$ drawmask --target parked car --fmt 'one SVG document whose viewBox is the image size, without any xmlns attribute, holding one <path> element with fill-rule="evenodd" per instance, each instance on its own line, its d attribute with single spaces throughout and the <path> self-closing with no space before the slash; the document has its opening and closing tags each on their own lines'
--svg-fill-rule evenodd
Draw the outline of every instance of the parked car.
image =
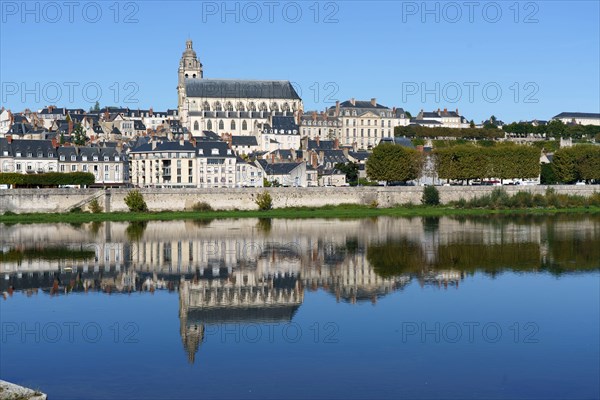
<svg viewBox="0 0 600 400">
<path fill-rule="evenodd" d="M 583 181 L 579 181 L 574 184 L 576 185 L 587 185 L 587 183 Z"/>
</svg>

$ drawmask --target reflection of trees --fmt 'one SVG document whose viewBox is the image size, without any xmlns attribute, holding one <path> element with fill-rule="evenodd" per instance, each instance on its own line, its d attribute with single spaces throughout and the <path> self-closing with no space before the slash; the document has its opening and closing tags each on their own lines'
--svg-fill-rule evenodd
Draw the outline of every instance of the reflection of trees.
<svg viewBox="0 0 600 400">
<path fill-rule="evenodd" d="M 367 248 L 367 260 L 377 274 L 383 277 L 389 277 L 407 273 L 417 273 L 423 269 L 426 265 L 426 257 L 419 243 L 413 242 L 403 238 L 402 240 L 380 244 L 369 245 Z"/>
<path fill-rule="evenodd" d="M 91 223 L 89 229 L 92 236 L 92 237 L 96 237 L 98 235 L 99 231 L 102 226 L 103 223 L 98 221 L 95 221 Z"/>
<path fill-rule="evenodd" d="M 36 260 L 52 261 L 61 260 L 70 260 L 77 261 L 93 259 L 96 253 L 92 250 L 85 249 L 82 247 L 79 249 L 72 249 L 65 247 L 49 247 L 47 248 L 24 248 L 12 249 L 7 252 L 1 253 L 0 251 L 0 262 L 18 262 Z"/>
<path fill-rule="evenodd" d="M 259 218 L 256 226 L 258 231 L 262 232 L 267 234 L 271 232 L 272 226 L 272 222 L 271 218 Z"/>
<path fill-rule="evenodd" d="M 142 238 L 144 233 L 147 226 L 147 221 L 134 221 L 129 223 L 128 227 L 126 229 L 126 234 L 130 242 L 137 242 Z"/>
<path fill-rule="evenodd" d="M 597 237 L 584 237 L 586 238 L 575 237 L 575 238 L 559 240 L 555 239 L 549 241 L 549 260 L 543 264 L 543 268 L 554 274 L 559 274 L 567 272 L 574 272 L 594 270 L 600 269 L 600 245 Z"/>
</svg>

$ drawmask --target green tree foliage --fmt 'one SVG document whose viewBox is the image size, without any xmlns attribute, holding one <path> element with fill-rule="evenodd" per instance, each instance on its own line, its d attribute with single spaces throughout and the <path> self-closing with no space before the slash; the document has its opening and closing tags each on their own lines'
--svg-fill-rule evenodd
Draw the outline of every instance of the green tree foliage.
<svg viewBox="0 0 600 400">
<path fill-rule="evenodd" d="M 336 164 L 335 168 L 345 174 L 347 182 L 352 185 L 356 185 L 358 181 L 358 174 L 359 168 L 358 164 L 351 162 L 347 163 L 340 163 Z"/>
<path fill-rule="evenodd" d="M 131 190 L 127 195 L 124 200 L 126 204 L 131 212 L 145 212 L 149 210 L 142 194 L 137 190 Z"/>
<path fill-rule="evenodd" d="M 265 191 L 264 191 L 257 196 L 256 201 L 255 201 L 260 211 L 266 211 L 272 209 L 272 198 L 269 192 Z"/>
<path fill-rule="evenodd" d="M 576 139 L 580 139 L 584 137 L 593 138 L 600 133 L 600 126 L 586 125 L 565 125 L 562 121 L 556 120 L 552 120 L 546 125 L 535 126 L 531 124 L 523 122 L 515 122 L 504 126 L 503 129 L 506 132 L 520 135 L 535 134 L 546 134 L 547 137 L 553 137 L 557 138 L 562 137 L 568 137 Z"/>
<path fill-rule="evenodd" d="M 438 138 L 442 137 L 457 138 L 480 139 L 492 139 L 503 138 L 505 135 L 504 131 L 494 126 L 490 129 L 476 129 L 473 123 L 473 128 L 464 128 L 458 129 L 454 128 L 440 127 L 432 128 L 414 125 L 396 127 L 394 131 L 395 136 L 402 136 L 410 138 Z"/>
<path fill-rule="evenodd" d="M 0 173 L 0 184 L 13 185 L 16 187 L 55 187 L 63 185 L 76 185 L 89 186 L 95 182 L 95 178 L 93 174 L 89 173 L 79 172 L 68 173 L 48 172 L 50 173 L 36 174 L 4 173 Z"/>
<path fill-rule="evenodd" d="M 537 178 L 540 173 L 539 157 L 541 152 L 535 147 L 510 144 L 503 144 L 491 147 L 483 147 L 471 145 L 465 145 L 436 149 L 434 155 L 438 175 L 441 179 L 464 180 L 489 178 L 508 179 L 519 178 L 523 179 L 530 178 Z"/>
<path fill-rule="evenodd" d="M 592 145 L 576 145 L 576 146 L 560 149 L 554 155 L 552 166 L 557 181 L 564 183 L 573 183 L 580 180 L 591 181 L 600 181 L 600 147 Z"/>
<path fill-rule="evenodd" d="M 86 144 L 87 138 L 83 127 L 79 122 L 75 127 L 71 135 L 73 143 L 76 145 L 82 146 Z"/>
<path fill-rule="evenodd" d="M 99 202 L 97 198 L 94 198 L 89 204 L 88 206 L 89 210 L 93 213 L 102 213 L 103 209 Z"/>
<path fill-rule="evenodd" d="M 420 176 L 423 165 L 423 157 L 418 151 L 394 144 L 385 143 L 379 145 L 374 149 L 372 154 L 367 160 L 367 174 L 370 179 L 376 181 L 385 181 L 389 182 L 396 181 L 404 182 L 416 179 Z"/>
<path fill-rule="evenodd" d="M 544 185 L 550 185 L 558 183 L 552 164 L 542 164 L 541 166 L 541 170 L 540 183 Z"/>
<path fill-rule="evenodd" d="M 423 191 L 422 200 L 421 199 L 422 204 L 427 205 L 431 205 L 435 206 L 440 204 L 440 200 L 439 193 L 438 189 L 434 186 L 426 186 Z"/>
</svg>

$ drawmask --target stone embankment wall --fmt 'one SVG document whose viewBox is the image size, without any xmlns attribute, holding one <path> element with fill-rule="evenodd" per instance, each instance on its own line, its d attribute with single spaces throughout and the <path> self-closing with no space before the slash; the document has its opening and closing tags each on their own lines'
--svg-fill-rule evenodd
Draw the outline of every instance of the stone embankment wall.
<svg viewBox="0 0 600 400">
<path fill-rule="evenodd" d="M 375 202 L 381 207 L 388 207 L 407 203 L 420 204 L 423 187 L 408 186 L 406 187 L 357 187 L 333 188 L 329 187 L 309 188 L 276 188 L 254 189 L 250 188 L 230 189 L 140 189 L 151 211 L 188 210 L 197 202 L 206 202 L 215 209 L 232 210 L 251 210 L 257 208 L 255 201 L 257 195 L 266 190 L 271 193 L 274 207 L 316 207 L 328 205 L 351 204 L 371 205 Z M 66 212 L 76 207 L 86 208 L 90 201 L 96 197 L 106 211 L 128 211 L 124 199 L 130 189 L 9 189 L 0 191 L 0 212 L 28 213 L 37 212 L 47 213 Z M 468 200 L 491 192 L 495 188 L 488 186 L 445 186 L 439 188 L 441 203 L 463 199 Z M 596 192 L 600 192 L 600 186 L 596 185 L 579 186 L 569 185 L 552 186 L 557 193 L 584 196 L 589 196 Z M 521 191 L 544 194 L 548 186 L 504 186 L 509 195 Z"/>
</svg>

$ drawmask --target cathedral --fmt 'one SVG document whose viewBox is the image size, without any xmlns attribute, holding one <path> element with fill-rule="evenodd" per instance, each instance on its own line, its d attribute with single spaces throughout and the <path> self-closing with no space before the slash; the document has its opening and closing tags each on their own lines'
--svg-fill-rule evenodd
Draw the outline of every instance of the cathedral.
<svg viewBox="0 0 600 400">
<path fill-rule="evenodd" d="M 193 48 L 192 41 L 188 40 L 180 62 L 178 73 L 178 110 L 182 124 L 194 135 L 200 135 L 202 131 L 212 131 L 220 135 L 225 133 L 233 135 L 258 135 L 262 126 L 271 124 L 272 116 L 286 116 L 292 118 L 298 123 L 303 111 L 303 102 L 289 81 L 238 80 L 228 79 L 204 79 L 203 66 Z"/>
</svg>

